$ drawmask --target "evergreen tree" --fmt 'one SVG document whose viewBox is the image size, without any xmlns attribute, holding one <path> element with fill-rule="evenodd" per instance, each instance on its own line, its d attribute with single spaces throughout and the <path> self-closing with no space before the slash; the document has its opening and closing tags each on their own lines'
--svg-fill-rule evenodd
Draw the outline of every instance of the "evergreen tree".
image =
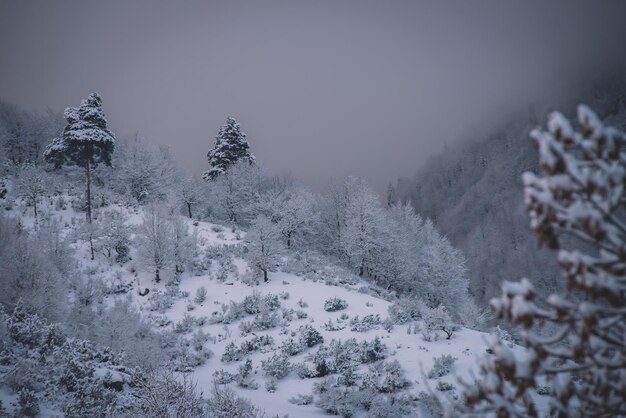
<svg viewBox="0 0 626 418">
<path fill-rule="evenodd" d="M 114 150 L 115 140 L 114 135 L 108 130 L 106 120 L 102 108 L 102 100 L 98 93 L 91 93 L 87 99 L 82 101 L 78 108 L 71 107 L 66 109 L 64 114 L 67 124 L 61 137 L 55 139 L 47 148 L 44 154 L 46 161 L 54 164 L 55 168 L 59 168 L 65 164 L 82 166 L 85 170 L 86 180 L 86 220 L 90 225 L 92 220 L 91 195 L 91 173 L 94 167 L 100 163 L 111 166 L 111 156 Z"/>
<path fill-rule="evenodd" d="M 220 128 L 216 137 L 214 148 L 208 152 L 207 156 L 209 165 L 209 169 L 203 175 L 203 179 L 208 180 L 213 179 L 225 171 L 232 165 L 240 161 L 254 162 L 255 158 L 250 152 L 245 133 L 241 131 L 240 124 L 233 118 L 229 116 L 225 125 Z"/>
</svg>

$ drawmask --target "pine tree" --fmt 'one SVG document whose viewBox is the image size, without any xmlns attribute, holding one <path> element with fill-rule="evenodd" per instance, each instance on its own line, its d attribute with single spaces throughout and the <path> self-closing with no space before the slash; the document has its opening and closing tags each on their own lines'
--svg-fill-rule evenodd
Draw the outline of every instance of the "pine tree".
<svg viewBox="0 0 626 418">
<path fill-rule="evenodd" d="M 71 107 L 66 109 L 64 114 L 67 124 L 61 137 L 53 140 L 44 153 L 44 157 L 47 162 L 54 164 L 55 168 L 60 168 L 63 164 L 76 165 L 85 168 L 86 184 L 86 220 L 90 225 L 92 221 L 91 190 L 91 173 L 94 167 L 101 163 L 111 167 L 111 156 L 114 150 L 115 142 L 114 136 L 107 127 L 107 122 L 101 107 L 102 100 L 98 93 L 91 93 L 81 104 L 78 108 Z"/>
<path fill-rule="evenodd" d="M 250 152 L 245 133 L 241 131 L 240 124 L 233 118 L 229 116 L 225 125 L 221 127 L 215 139 L 215 147 L 209 151 L 207 155 L 209 165 L 209 169 L 203 175 L 203 179 L 208 180 L 215 178 L 225 171 L 232 165 L 240 161 L 254 162 L 255 158 Z"/>
</svg>

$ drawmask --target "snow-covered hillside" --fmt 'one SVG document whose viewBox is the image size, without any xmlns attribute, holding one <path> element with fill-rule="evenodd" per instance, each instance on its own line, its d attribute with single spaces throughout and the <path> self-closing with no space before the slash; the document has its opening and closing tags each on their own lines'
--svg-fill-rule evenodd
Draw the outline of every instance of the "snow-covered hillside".
<svg viewBox="0 0 626 418">
<path fill-rule="evenodd" d="M 137 249 L 132 247 L 130 263 L 118 264 L 98 253 L 92 262 L 88 241 L 76 239 L 72 245 L 83 270 L 88 270 L 107 287 L 120 289 L 107 295 L 105 303 L 112 307 L 115 299 L 129 298 L 156 330 L 171 330 L 181 339 L 188 341 L 190 359 L 185 359 L 177 371 L 190 373 L 199 391 L 209 395 L 214 384 L 227 385 L 271 416 L 311 417 L 325 416 L 327 412 L 348 415 L 346 408 L 333 409 L 334 398 L 319 402 L 320 389 L 313 386 L 323 384 L 328 377 L 344 382 L 347 389 L 374 393 L 384 399 L 392 393 L 401 397 L 404 409 L 416 408 L 427 416 L 433 411 L 432 394 L 455 397 L 460 395 L 458 378 L 469 378 L 477 370 L 478 358 L 485 354 L 489 335 L 456 325 L 450 338 L 435 326 L 430 328 L 421 320 L 389 318 L 392 302 L 377 295 L 386 293 L 338 266 L 324 265 L 313 267 L 319 274 L 297 274 L 281 271 L 269 273 L 269 282 L 265 283 L 249 269 L 245 260 L 245 232 L 179 217 L 197 243 L 201 267 L 178 275 L 169 274 L 156 284 L 153 273 L 137 262 Z M 72 219 L 81 216 L 71 209 L 59 210 L 49 209 L 46 222 L 56 219 L 64 226 L 64 234 L 69 236 L 77 230 Z M 144 210 L 111 205 L 107 210 L 123 213 L 126 224 L 136 228 L 143 222 Z M 26 208 L 18 207 L 13 212 L 29 228 L 34 228 L 34 221 Z M 303 255 L 293 253 L 284 256 L 281 265 L 294 266 Z M 363 355 L 369 349 L 374 354 L 370 359 Z M 443 364 L 433 368 L 436 357 Z"/>
</svg>

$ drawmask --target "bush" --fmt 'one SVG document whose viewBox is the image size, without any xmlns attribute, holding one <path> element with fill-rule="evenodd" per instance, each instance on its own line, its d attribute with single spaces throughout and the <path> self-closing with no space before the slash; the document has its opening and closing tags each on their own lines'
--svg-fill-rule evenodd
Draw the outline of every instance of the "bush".
<svg viewBox="0 0 626 418">
<path fill-rule="evenodd" d="M 305 346 L 310 348 L 316 345 L 324 342 L 323 336 L 314 328 L 312 326 L 307 324 L 299 328 L 300 334 L 300 343 Z"/>
<path fill-rule="evenodd" d="M 363 381 L 361 385 L 361 389 L 370 389 L 370 388 L 382 393 L 393 393 L 410 386 L 411 382 L 404 377 L 404 373 L 399 363 L 395 360 L 391 362 L 383 362 L 377 363 L 370 367 L 368 373 L 363 377 Z"/>
<path fill-rule="evenodd" d="M 259 418 L 264 415 L 256 408 L 247 400 L 236 396 L 233 390 L 227 387 L 221 389 L 218 385 L 214 385 L 211 392 L 211 396 L 207 403 L 209 416 L 213 418 Z"/>
<path fill-rule="evenodd" d="M 375 362 L 387 358 L 387 348 L 385 344 L 381 341 L 379 337 L 375 337 L 375 339 L 370 342 L 366 341 L 362 341 L 360 348 L 360 354 L 361 362 L 365 364 Z"/>
<path fill-rule="evenodd" d="M 266 352 L 270 350 L 274 345 L 274 339 L 270 336 L 265 335 L 263 336 L 256 336 L 249 340 L 242 341 L 238 349 L 233 342 L 229 343 L 226 347 L 221 359 L 222 362 L 232 362 L 241 360 L 246 355 L 251 352 L 257 351 Z"/>
<path fill-rule="evenodd" d="M 351 327 L 351 331 L 360 332 L 365 332 L 370 330 L 378 326 L 381 322 L 380 315 L 376 314 L 376 315 L 371 314 L 364 316 L 362 320 L 357 316 L 353 318 L 350 322 Z"/>
<path fill-rule="evenodd" d="M 215 384 L 222 384 L 220 385 L 228 384 L 234 381 L 236 377 L 237 376 L 223 369 L 220 369 L 213 373 L 213 376 Z"/>
<path fill-rule="evenodd" d="M 279 380 L 287 376 L 291 370 L 291 365 L 287 356 L 283 354 L 275 354 L 266 360 L 262 361 L 262 368 L 267 376 L 273 377 L 278 380 Z"/>
<path fill-rule="evenodd" d="M 236 380 L 239 387 L 256 390 L 258 389 L 258 385 L 251 377 L 251 373 L 253 368 L 251 359 L 247 359 L 245 363 L 239 366 L 238 373 L 236 376 Z"/>
<path fill-rule="evenodd" d="M 160 313 L 164 313 L 174 305 L 174 299 L 172 295 L 162 293 L 158 290 L 154 290 L 156 291 L 151 292 L 148 298 L 148 309 L 151 311 L 155 311 Z"/>
<path fill-rule="evenodd" d="M 263 331 L 277 327 L 283 323 L 282 319 L 278 312 L 263 312 L 263 313 L 256 315 L 253 321 L 245 321 L 241 322 L 239 326 L 242 337 L 252 332 L 257 331 Z"/>
<path fill-rule="evenodd" d="M 354 390 L 337 387 L 334 380 L 331 378 L 327 378 L 321 382 L 314 384 L 314 392 L 319 394 L 319 399 L 314 403 L 317 407 L 328 413 L 348 418 L 352 417 L 357 412 L 357 408 L 354 406 L 356 394 Z"/>
<path fill-rule="evenodd" d="M 313 403 L 313 396 L 311 395 L 306 395 L 298 394 L 298 395 L 289 399 L 288 401 L 293 404 L 298 405 L 308 405 Z"/>
<path fill-rule="evenodd" d="M 328 312 L 333 312 L 345 309 L 349 306 L 345 300 L 338 297 L 332 297 L 334 298 L 327 299 L 324 303 L 324 310 Z"/>
<path fill-rule="evenodd" d="M 188 314 L 185 314 L 181 320 L 182 321 L 180 321 L 174 325 L 174 332 L 181 334 L 186 334 L 190 332 L 196 323 L 196 321 L 193 317 Z"/>
<path fill-rule="evenodd" d="M 336 325 L 329 317 L 329 321 L 325 323 L 321 326 L 327 331 L 338 331 L 343 329 L 347 326 L 337 321 Z"/>
<path fill-rule="evenodd" d="M 460 328 L 453 322 L 451 317 L 447 310 L 443 305 L 440 305 L 434 309 L 426 307 L 422 308 L 422 318 L 424 322 L 426 332 L 434 332 L 441 331 L 446 335 L 446 339 L 450 340 L 455 331 Z"/>
<path fill-rule="evenodd" d="M 207 292 L 206 288 L 203 286 L 196 290 L 196 294 L 194 300 L 195 304 L 201 304 L 206 301 Z"/>
<path fill-rule="evenodd" d="M 302 352 L 304 348 L 303 344 L 294 340 L 293 338 L 289 338 L 289 339 L 283 341 L 283 343 L 281 346 L 281 351 L 285 354 L 289 356 L 294 356 Z"/>
<path fill-rule="evenodd" d="M 439 380 L 441 381 L 438 381 L 436 386 L 436 390 L 441 391 L 450 391 L 455 389 L 454 385 L 451 384 L 447 382 L 443 381 Z"/>
<path fill-rule="evenodd" d="M 19 392 L 18 397 L 18 412 L 19 416 L 34 417 L 38 415 L 40 410 L 39 403 L 36 394 L 32 391 L 28 389 L 24 388 Z"/>
<path fill-rule="evenodd" d="M 425 305 L 421 300 L 414 298 L 405 297 L 401 298 L 395 303 L 389 306 L 388 311 L 390 318 L 397 324 L 404 324 L 408 322 L 417 320 L 421 318 L 421 310 Z"/>
<path fill-rule="evenodd" d="M 446 375 L 450 373 L 454 363 L 457 359 L 450 355 L 443 355 L 434 359 L 434 364 L 432 368 L 428 373 L 428 379 L 438 378 Z"/>
</svg>

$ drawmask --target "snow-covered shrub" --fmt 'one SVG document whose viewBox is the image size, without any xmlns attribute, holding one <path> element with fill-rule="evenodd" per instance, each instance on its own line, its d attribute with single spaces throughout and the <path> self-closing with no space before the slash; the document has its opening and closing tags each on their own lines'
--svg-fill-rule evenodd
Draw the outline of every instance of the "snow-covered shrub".
<svg viewBox="0 0 626 418">
<path fill-rule="evenodd" d="M 280 303 L 279 296 L 271 293 L 262 296 L 258 291 L 254 291 L 251 295 L 246 296 L 240 304 L 231 304 L 231 309 L 241 310 L 248 315 L 253 315 L 269 311 L 274 311 L 280 308 Z"/>
<path fill-rule="evenodd" d="M 240 324 L 241 335 L 244 336 L 248 335 L 250 332 L 259 331 L 263 331 L 277 327 L 284 323 L 280 313 L 275 311 L 271 312 L 263 312 L 255 316 L 255 318 L 251 321 L 242 321 Z"/>
<path fill-rule="evenodd" d="M 196 290 L 196 294 L 194 300 L 195 304 L 201 304 L 205 302 L 206 300 L 207 292 L 206 287 L 202 286 Z"/>
<path fill-rule="evenodd" d="M 267 376 L 271 376 L 279 380 L 287 376 L 291 370 L 291 365 L 288 356 L 282 354 L 278 354 L 274 353 L 271 357 L 267 359 L 262 361 L 262 368 Z"/>
<path fill-rule="evenodd" d="M 310 348 L 316 345 L 324 342 L 323 336 L 314 328 L 309 324 L 299 327 L 300 337 L 300 344 Z"/>
<path fill-rule="evenodd" d="M 284 340 L 280 348 L 283 353 L 289 356 L 294 356 L 300 353 L 304 350 L 304 346 L 301 342 L 297 341 L 292 338 Z"/>
<path fill-rule="evenodd" d="M 327 331 L 338 331 L 343 329 L 346 328 L 346 325 L 337 321 L 337 323 L 333 322 L 333 320 L 329 318 L 329 320 L 321 326 Z"/>
<path fill-rule="evenodd" d="M 25 388 L 20 390 L 18 396 L 18 415 L 28 417 L 35 417 L 39 414 L 40 410 L 38 398 L 34 392 Z"/>
<path fill-rule="evenodd" d="M 382 393 L 394 393 L 411 385 L 410 381 L 404 377 L 404 373 L 399 363 L 395 360 L 391 362 L 381 362 L 373 364 L 369 369 L 367 373 L 363 376 L 363 380 L 361 384 L 361 389 L 366 389 L 370 388 Z"/>
<path fill-rule="evenodd" d="M 358 363 L 348 363 L 339 371 L 339 375 L 337 378 L 337 384 L 349 387 L 355 386 L 359 379 L 360 379 L 360 375 L 358 373 Z"/>
<path fill-rule="evenodd" d="M 307 308 L 309 303 L 305 302 L 301 297 L 298 302 L 297 301 L 298 307 L 303 308 Z"/>
<path fill-rule="evenodd" d="M 458 325 L 453 322 L 451 317 L 447 310 L 443 305 L 440 305 L 436 308 L 423 307 L 421 312 L 423 321 L 425 326 L 425 334 L 439 331 L 443 332 L 448 340 L 452 337 L 455 331 L 459 329 Z"/>
<path fill-rule="evenodd" d="M 379 314 L 374 315 L 370 314 L 365 316 L 361 319 L 359 319 L 358 315 L 350 320 L 351 331 L 360 332 L 365 332 L 375 328 L 381 323 L 380 316 Z"/>
<path fill-rule="evenodd" d="M 189 346 L 181 344 L 178 351 L 176 353 L 172 363 L 176 371 L 183 372 L 188 372 L 197 367 L 206 363 L 206 361 L 212 357 L 213 353 L 210 349 L 203 347 L 197 350 L 190 349 Z"/>
<path fill-rule="evenodd" d="M 325 412 L 335 415 L 339 415 L 346 418 L 350 418 L 357 412 L 357 408 L 354 406 L 356 394 L 356 391 L 352 389 L 343 388 L 336 386 L 336 380 L 331 378 L 327 378 L 320 382 L 314 384 L 313 389 L 314 393 L 318 394 L 319 398 L 315 402 L 315 406 L 321 409 Z"/>
<path fill-rule="evenodd" d="M 381 324 L 385 330 L 389 333 L 391 333 L 393 330 L 395 324 L 393 320 L 391 318 L 387 317 L 381 323 Z"/>
<path fill-rule="evenodd" d="M 445 416 L 444 411 L 440 402 L 435 395 L 423 391 L 418 393 L 417 400 L 420 406 L 426 410 L 430 417 L 440 417 Z"/>
<path fill-rule="evenodd" d="M 226 345 L 223 353 L 221 359 L 222 362 L 230 362 L 237 361 L 241 360 L 244 354 L 238 349 L 234 342 L 231 342 Z"/>
<path fill-rule="evenodd" d="M 363 341 L 360 346 L 360 354 L 361 362 L 365 364 L 375 362 L 387 358 L 387 348 L 385 344 L 381 340 L 379 337 L 375 337 L 372 341 Z"/>
<path fill-rule="evenodd" d="M 313 354 L 309 356 L 309 360 L 312 361 L 314 369 L 312 375 L 318 377 L 322 377 L 329 374 L 338 373 L 346 368 L 356 364 L 362 364 L 374 362 L 385 358 L 387 354 L 387 348 L 377 336 L 373 341 L 364 341 L 359 344 L 354 337 L 343 342 L 336 340 L 332 340 L 328 346 L 323 345 Z"/>
<path fill-rule="evenodd" d="M 316 377 L 316 374 L 310 370 L 306 363 L 300 362 L 302 363 L 297 363 L 293 365 L 293 369 L 296 375 L 301 379 Z"/>
<path fill-rule="evenodd" d="M 301 310 L 296 310 L 295 312 L 297 319 L 303 319 L 308 318 L 308 314 L 305 312 Z"/>
<path fill-rule="evenodd" d="M 303 405 L 308 405 L 313 403 L 313 396 L 311 395 L 307 395 L 299 394 L 289 399 L 288 401 L 293 404 L 302 406 Z"/>
<path fill-rule="evenodd" d="M 237 376 L 223 369 L 219 369 L 221 370 L 218 370 L 213 373 L 213 377 L 215 384 L 219 384 L 221 385 L 228 384 L 234 381 L 236 377 Z"/>
<path fill-rule="evenodd" d="M 328 312 L 332 312 L 342 310 L 347 308 L 348 306 L 347 302 L 345 300 L 338 297 L 332 297 L 334 298 L 327 299 L 324 303 L 324 310 Z"/>
<path fill-rule="evenodd" d="M 30 347 L 35 347 L 39 345 L 47 328 L 44 321 L 36 314 L 32 315 L 25 310 L 21 301 L 18 302 L 11 315 L 6 315 L 5 322 L 9 336 L 15 341 Z"/>
<path fill-rule="evenodd" d="M 498 324 L 495 329 L 493 331 L 493 335 L 494 335 L 501 341 L 506 342 L 509 347 L 514 347 L 512 346 L 516 343 L 513 337 L 509 331 L 500 327 Z"/>
<path fill-rule="evenodd" d="M 160 292 L 158 289 L 150 293 L 148 297 L 148 309 L 151 311 L 155 311 L 160 313 L 164 313 L 174 305 L 174 299 L 171 295 Z"/>
<path fill-rule="evenodd" d="M 395 396 L 374 396 L 366 416 L 366 418 L 397 418 L 414 416 L 416 410 L 414 401 L 413 401 L 407 397 Z M 432 415 L 432 417 L 436 417 L 439 415 Z"/>
<path fill-rule="evenodd" d="M 417 320 L 421 318 L 421 311 L 425 304 L 420 300 L 416 298 L 402 297 L 393 304 L 389 306 L 388 311 L 390 318 L 395 321 L 396 324 L 404 324 L 408 322 Z"/>
<path fill-rule="evenodd" d="M 438 378 L 446 375 L 450 373 L 455 361 L 458 359 L 450 355 L 444 355 L 446 354 L 434 358 L 434 363 L 432 368 L 427 375 L 429 379 Z"/>
<path fill-rule="evenodd" d="M 190 332 L 195 325 L 196 324 L 196 320 L 191 316 L 189 314 L 185 313 L 185 314 L 181 320 L 174 325 L 174 331 L 177 333 L 182 334 L 186 334 Z"/>
<path fill-rule="evenodd" d="M 449 383 L 442 380 L 441 380 L 439 381 L 438 381 L 435 388 L 439 391 L 450 391 L 455 389 L 455 386 Z"/>
<path fill-rule="evenodd" d="M 236 274 L 237 270 L 235 264 L 230 256 L 225 256 L 217 259 L 215 268 L 214 273 L 214 277 L 217 281 L 222 282 L 226 281 L 230 276 Z"/>
<path fill-rule="evenodd" d="M 136 370 L 132 377 L 132 384 L 135 401 L 134 406 L 130 412 L 130 416 L 139 416 L 162 417 L 168 416 L 187 417 L 206 416 L 204 401 L 196 391 L 196 384 L 187 373 L 177 375 L 172 369 L 159 369 L 151 372 L 145 372 L 141 370 Z M 101 416 L 100 414 L 87 416 Z"/>
<path fill-rule="evenodd" d="M 98 221 L 98 227 L 96 244 L 97 248 L 101 249 L 109 259 L 115 254 L 115 261 L 121 264 L 125 263 L 130 259 L 131 229 L 127 224 L 127 219 L 122 212 L 112 210 L 104 212 L 102 216 Z"/>
<path fill-rule="evenodd" d="M 270 336 L 265 335 L 261 336 L 256 336 L 249 340 L 242 341 L 238 349 L 233 342 L 226 345 L 224 353 L 221 359 L 222 362 L 231 362 L 240 360 L 249 353 L 257 351 L 266 352 L 274 347 L 274 339 Z"/>
<path fill-rule="evenodd" d="M 245 364 L 240 365 L 238 369 L 238 373 L 235 377 L 238 386 L 244 388 L 251 389 L 255 390 L 258 389 L 258 384 L 251 378 L 251 374 L 253 369 L 252 360 L 248 359 L 243 363 Z"/>
<path fill-rule="evenodd" d="M 290 295 L 289 292 L 283 291 L 279 293 L 279 295 L 280 299 L 285 300 L 289 299 Z"/>
<path fill-rule="evenodd" d="M 266 379 L 265 386 L 266 391 L 270 393 L 274 393 L 276 391 L 277 387 L 277 380 L 275 377 L 271 376 Z"/>
</svg>

